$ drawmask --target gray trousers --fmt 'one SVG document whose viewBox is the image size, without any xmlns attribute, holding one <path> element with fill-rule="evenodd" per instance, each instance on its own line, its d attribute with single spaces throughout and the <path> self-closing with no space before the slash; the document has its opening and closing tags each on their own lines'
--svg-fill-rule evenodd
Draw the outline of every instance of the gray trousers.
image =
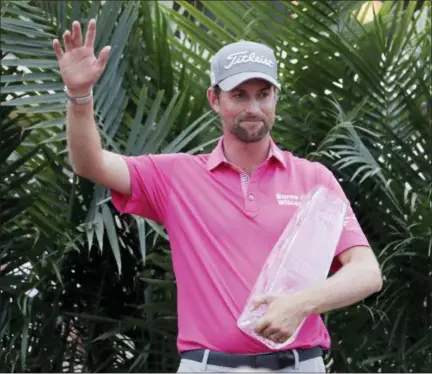
<svg viewBox="0 0 432 374">
<path fill-rule="evenodd" d="M 272 372 L 289 373 L 293 372 L 316 373 L 325 373 L 326 371 L 323 359 L 322 357 L 318 357 L 304 361 L 298 361 L 298 354 L 295 354 L 296 359 L 296 363 L 292 366 L 277 370 L 273 370 L 247 367 L 246 366 L 239 368 L 232 368 L 207 364 L 208 354 L 208 350 L 205 351 L 202 362 L 195 361 L 187 359 L 181 359 L 177 372 L 180 373 L 205 372 L 222 372 L 226 373 L 243 372 L 247 372 L 251 373 L 256 372 Z"/>
</svg>

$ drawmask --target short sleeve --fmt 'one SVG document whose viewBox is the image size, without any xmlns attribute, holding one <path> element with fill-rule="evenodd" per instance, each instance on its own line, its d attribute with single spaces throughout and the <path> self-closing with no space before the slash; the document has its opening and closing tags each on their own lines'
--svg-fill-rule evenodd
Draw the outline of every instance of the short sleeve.
<svg viewBox="0 0 432 374">
<path fill-rule="evenodd" d="M 169 197 L 174 166 L 177 159 L 176 154 L 168 154 L 164 155 L 145 155 L 133 157 L 122 156 L 126 163 L 128 168 L 131 182 L 131 195 L 125 195 L 113 190 L 110 190 L 113 204 L 119 212 L 137 215 L 154 221 L 163 224 L 169 203 Z"/>
<path fill-rule="evenodd" d="M 339 183 L 331 171 L 321 164 L 319 175 L 319 183 L 327 187 L 344 199 L 349 203 L 348 209 L 345 216 L 344 227 L 338 245 L 336 249 L 335 256 L 339 255 L 346 250 L 354 246 L 370 246 L 368 241 L 352 209 L 351 205 Z"/>
</svg>

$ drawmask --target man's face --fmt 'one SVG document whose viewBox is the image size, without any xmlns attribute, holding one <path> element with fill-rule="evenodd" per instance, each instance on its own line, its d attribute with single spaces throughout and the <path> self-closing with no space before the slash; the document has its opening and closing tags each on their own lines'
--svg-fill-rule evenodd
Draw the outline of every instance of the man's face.
<svg viewBox="0 0 432 374">
<path fill-rule="evenodd" d="M 244 143 L 253 143 L 262 140 L 270 131 L 274 123 L 277 95 L 275 87 L 263 80 L 259 79 L 253 79 L 241 84 L 231 91 L 226 92 L 222 91 L 217 96 L 214 90 L 209 89 L 208 94 L 209 101 L 212 107 L 220 116 L 224 133 L 230 133 Z"/>
</svg>

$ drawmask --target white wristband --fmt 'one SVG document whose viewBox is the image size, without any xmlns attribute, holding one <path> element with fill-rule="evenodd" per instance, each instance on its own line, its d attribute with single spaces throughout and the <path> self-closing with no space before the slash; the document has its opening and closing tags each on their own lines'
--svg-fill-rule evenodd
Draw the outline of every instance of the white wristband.
<svg viewBox="0 0 432 374">
<path fill-rule="evenodd" d="M 80 97 L 76 97 L 70 96 L 67 90 L 67 88 L 65 85 L 64 90 L 64 91 L 68 100 L 75 104 L 83 104 L 87 103 L 91 101 L 93 97 L 93 91 L 91 88 L 91 91 L 89 95 L 88 96 Z"/>
</svg>

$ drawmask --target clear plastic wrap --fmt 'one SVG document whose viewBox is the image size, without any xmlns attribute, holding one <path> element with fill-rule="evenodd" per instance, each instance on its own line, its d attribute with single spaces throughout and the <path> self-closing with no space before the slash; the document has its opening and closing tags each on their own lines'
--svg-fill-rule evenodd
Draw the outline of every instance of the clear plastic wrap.
<svg viewBox="0 0 432 374">
<path fill-rule="evenodd" d="M 261 305 L 257 310 L 252 310 L 252 302 L 256 297 L 261 296 L 292 292 L 308 288 L 314 284 L 327 278 L 339 239 L 343 228 L 346 211 L 349 203 L 324 186 L 318 186 L 306 195 L 270 253 L 259 275 L 243 310 L 237 322 L 238 327 L 251 336 L 262 342 L 271 349 L 278 349 L 292 343 L 295 339 L 304 321 L 300 325 L 295 333 L 286 342 L 278 343 L 260 336 L 253 331 L 257 323 L 266 311 L 266 305 Z"/>
</svg>

